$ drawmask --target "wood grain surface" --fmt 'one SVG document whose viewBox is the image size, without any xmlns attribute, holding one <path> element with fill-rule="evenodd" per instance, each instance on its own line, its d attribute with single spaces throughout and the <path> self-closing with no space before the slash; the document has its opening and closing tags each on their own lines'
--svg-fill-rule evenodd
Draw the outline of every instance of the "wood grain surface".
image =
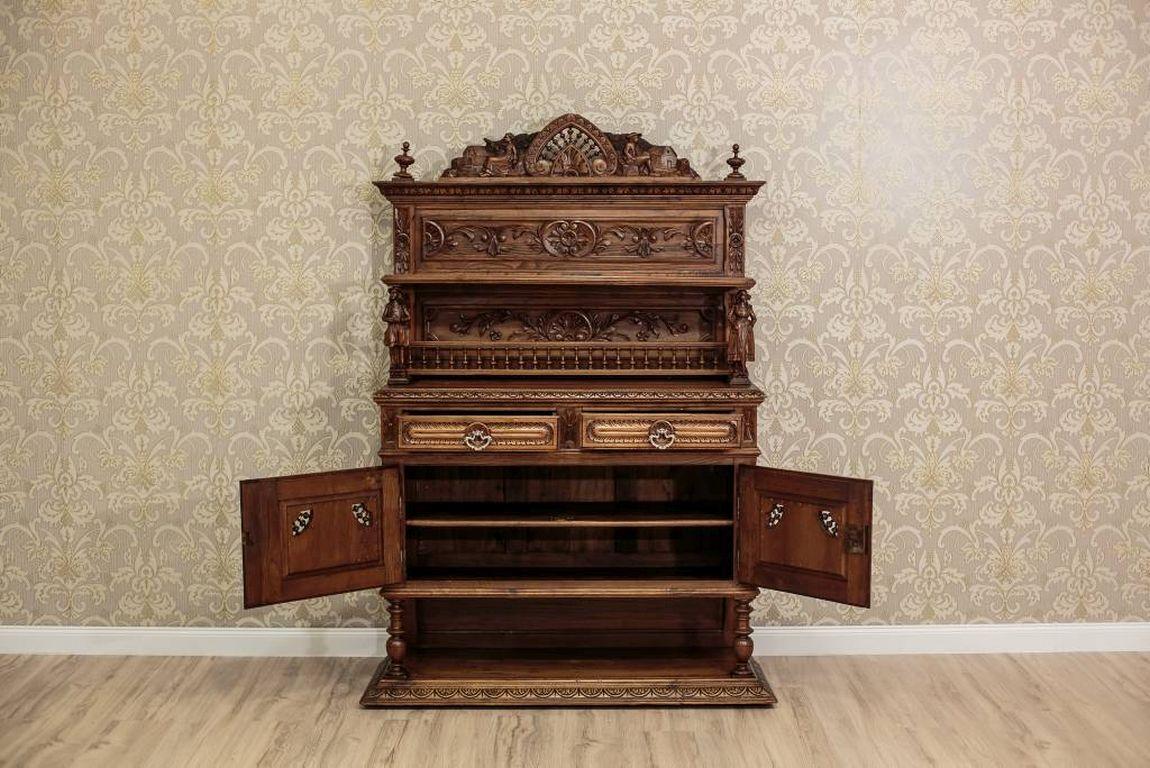
<svg viewBox="0 0 1150 768">
<path fill-rule="evenodd" d="M 655 768 L 745 766 L 1136 766 L 1150 764 L 1150 654 L 1079 654 L 1075 655 L 1028 655 L 768 658 L 760 660 L 781 701 L 774 709 L 614 709 L 362 710 L 355 704 L 378 659 L 306 659 L 0 656 L 0 764 L 16 766 L 385 766 L 399 768 L 650 766 Z"/>
</svg>

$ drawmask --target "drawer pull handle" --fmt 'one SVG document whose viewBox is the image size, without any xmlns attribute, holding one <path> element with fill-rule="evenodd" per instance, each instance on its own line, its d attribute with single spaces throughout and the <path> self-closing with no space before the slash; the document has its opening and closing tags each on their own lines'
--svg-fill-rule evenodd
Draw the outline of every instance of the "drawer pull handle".
<svg viewBox="0 0 1150 768">
<path fill-rule="evenodd" d="M 674 443 L 676 439 L 675 427 L 669 422 L 665 420 L 660 420 L 651 424 L 648 431 L 648 439 L 650 444 L 655 448 L 659 450 L 665 450 L 671 447 Z"/>
<path fill-rule="evenodd" d="M 311 522 L 313 517 L 313 510 L 309 508 L 303 510 L 298 513 L 291 526 L 291 533 L 292 537 L 301 535 L 307 529 Z"/>
<path fill-rule="evenodd" d="M 469 425 L 465 430 L 463 442 L 466 447 L 474 451 L 481 451 L 485 449 L 492 443 L 493 439 L 489 428 L 484 424 L 478 422 Z"/>
<path fill-rule="evenodd" d="M 368 510 L 364 504 L 357 502 L 352 505 L 351 511 L 357 522 L 364 527 L 369 527 L 372 523 L 372 518 L 370 510 Z"/>
<path fill-rule="evenodd" d="M 783 503 L 775 503 L 768 512 L 766 527 L 771 528 L 776 527 L 782 520 L 785 509 Z"/>
<path fill-rule="evenodd" d="M 833 538 L 837 538 L 839 534 L 838 522 L 833 517 L 831 512 L 827 510 L 821 510 L 819 513 L 819 518 L 824 531 Z"/>
</svg>

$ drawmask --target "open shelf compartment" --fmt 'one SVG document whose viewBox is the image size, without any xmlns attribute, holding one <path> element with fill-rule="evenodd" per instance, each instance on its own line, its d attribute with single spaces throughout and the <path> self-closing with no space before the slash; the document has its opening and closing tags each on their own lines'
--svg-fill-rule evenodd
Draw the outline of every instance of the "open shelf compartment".
<svg viewBox="0 0 1150 768">
<path fill-rule="evenodd" d="M 480 579 L 509 581 L 518 579 L 665 580 L 688 579 L 724 580 L 733 576 L 733 474 L 730 465 L 679 466 L 507 467 L 408 467 L 406 481 L 407 576 L 409 580 Z"/>
</svg>

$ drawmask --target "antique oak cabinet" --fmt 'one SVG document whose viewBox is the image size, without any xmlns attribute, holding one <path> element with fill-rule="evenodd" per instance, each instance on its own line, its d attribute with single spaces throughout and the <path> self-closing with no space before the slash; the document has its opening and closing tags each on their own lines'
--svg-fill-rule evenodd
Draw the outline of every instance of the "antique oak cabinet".
<svg viewBox="0 0 1150 768">
<path fill-rule="evenodd" d="M 562 115 L 537 133 L 511 134 L 463 150 L 437 181 L 415 181 L 406 143 L 393 179 L 376 184 L 393 206 L 394 273 L 386 277 L 390 383 L 374 395 L 381 412 L 381 464 L 370 468 L 244 481 L 241 485 L 245 605 L 251 607 L 376 587 L 387 601 L 390 620 L 387 655 L 361 698 L 364 706 L 773 704 L 775 699 L 752 655 L 749 607 L 761 586 L 866 607 L 870 596 L 871 482 L 756 466 L 756 411 L 763 395 L 748 381 L 746 363 L 754 357 L 753 315 L 744 268 L 744 208 L 762 184 L 743 177 L 737 145 L 724 181 L 702 181 L 685 158 L 636 134 L 607 134 L 579 115 Z"/>
</svg>

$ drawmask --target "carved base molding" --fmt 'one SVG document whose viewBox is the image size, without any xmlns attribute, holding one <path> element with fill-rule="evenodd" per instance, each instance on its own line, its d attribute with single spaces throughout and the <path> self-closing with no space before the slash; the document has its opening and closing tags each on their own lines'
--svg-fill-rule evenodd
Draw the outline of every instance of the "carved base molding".
<svg viewBox="0 0 1150 768">
<path fill-rule="evenodd" d="M 423 679 L 400 680 L 388 676 L 391 660 L 385 660 L 377 670 L 360 701 L 361 706 L 372 708 L 391 707 L 569 706 L 773 706 L 777 700 L 758 664 L 752 660 L 753 678 L 716 677 L 685 679 L 680 677 L 616 680 L 600 680 L 564 678 L 531 680 Z"/>
</svg>

